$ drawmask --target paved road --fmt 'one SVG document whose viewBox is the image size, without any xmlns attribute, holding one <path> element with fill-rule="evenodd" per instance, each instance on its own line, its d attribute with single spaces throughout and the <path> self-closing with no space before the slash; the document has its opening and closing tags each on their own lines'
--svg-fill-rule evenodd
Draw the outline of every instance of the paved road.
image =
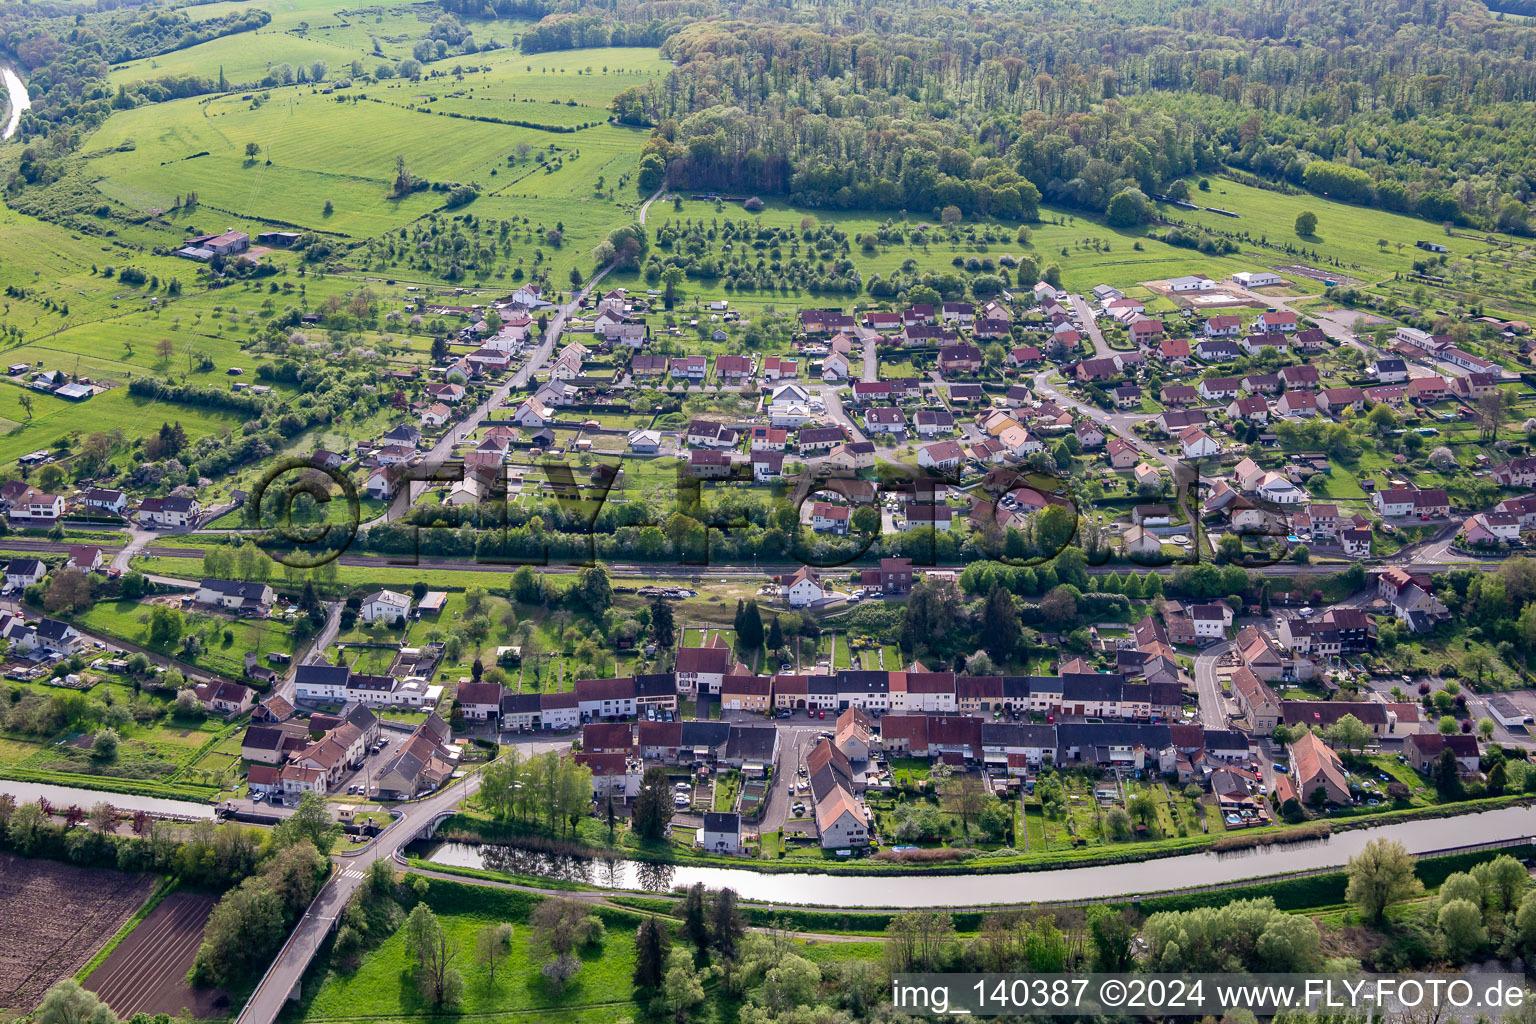
<svg viewBox="0 0 1536 1024">
<path fill-rule="evenodd" d="M 474 793 L 479 784 L 478 775 L 473 775 L 424 800 L 399 806 L 400 818 L 362 850 L 350 850 L 333 856 L 333 872 L 236 1019 L 236 1024 L 270 1024 L 275 1020 L 351 896 L 363 883 L 367 867 L 377 859 L 393 860 L 397 852 L 428 823 Z"/>
<path fill-rule="evenodd" d="M 1232 641 L 1224 641 L 1203 650 L 1195 659 L 1195 676 L 1199 707 L 1200 724 L 1205 728 L 1223 730 L 1229 728 L 1223 702 L 1221 684 L 1216 672 L 1217 663 L 1221 656 L 1234 648 Z"/>
<path fill-rule="evenodd" d="M 836 723 L 830 719 L 823 721 L 792 721 L 780 727 L 780 752 L 779 767 L 769 791 L 762 816 L 757 827 L 760 834 L 784 829 L 793 804 L 798 801 L 810 804 L 810 796 L 794 796 L 789 792 L 790 786 L 799 784 L 798 769 L 816 742 L 818 732 L 831 730 Z"/>
<path fill-rule="evenodd" d="M 1071 294 L 1066 297 L 1073 308 L 1080 326 L 1085 330 L 1093 344 L 1096 357 L 1111 357 L 1114 353 L 1108 344 L 1098 326 L 1090 305 L 1081 295 Z"/>
<path fill-rule="evenodd" d="M 1060 407 L 1074 412 L 1111 431 L 1133 445 L 1151 462 L 1163 464 L 1171 468 L 1181 464 L 1179 457 L 1172 453 L 1158 453 L 1157 447 L 1133 433 L 1131 427 L 1150 418 L 1143 413 L 1109 412 L 1098 407 L 1081 401 L 1050 382 L 1051 375 L 1057 372 L 1055 367 L 1037 372 L 1033 379 L 1033 390 Z"/>
</svg>

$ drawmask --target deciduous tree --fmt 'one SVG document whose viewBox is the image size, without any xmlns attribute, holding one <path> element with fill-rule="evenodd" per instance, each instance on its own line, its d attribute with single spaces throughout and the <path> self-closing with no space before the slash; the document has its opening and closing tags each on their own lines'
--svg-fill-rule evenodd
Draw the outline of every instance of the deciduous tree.
<svg viewBox="0 0 1536 1024">
<path fill-rule="evenodd" d="M 1348 880 L 1346 897 L 1360 912 L 1365 919 L 1372 922 L 1380 921 L 1389 907 L 1396 903 L 1417 897 L 1423 892 L 1423 886 L 1415 873 L 1416 859 L 1396 840 L 1378 838 L 1370 841 L 1361 852 L 1349 860 L 1346 869 Z"/>
</svg>

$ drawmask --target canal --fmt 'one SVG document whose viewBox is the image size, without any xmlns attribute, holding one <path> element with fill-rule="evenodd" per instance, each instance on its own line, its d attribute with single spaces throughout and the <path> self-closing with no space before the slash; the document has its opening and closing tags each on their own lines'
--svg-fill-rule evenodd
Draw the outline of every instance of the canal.
<svg viewBox="0 0 1536 1024">
<path fill-rule="evenodd" d="M 1299 871 L 1339 868 L 1375 837 L 1397 839 L 1412 853 L 1425 854 L 1481 844 L 1536 836 L 1536 807 L 1510 807 L 1452 818 L 1414 821 L 1346 831 L 1321 840 L 1219 853 L 1209 852 L 1120 864 L 986 874 L 838 875 L 804 872 L 766 872 L 710 866 L 656 864 L 618 858 L 587 859 L 508 846 L 426 841 L 415 843 L 407 852 L 434 863 L 585 883 L 605 889 L 663 892 L 701 882 L 711 888 L 730 887 L 747 900 L 831 907 L 961 907 L 1034 902 L 1103 899 L 1270 877 Z"/>
</svg>

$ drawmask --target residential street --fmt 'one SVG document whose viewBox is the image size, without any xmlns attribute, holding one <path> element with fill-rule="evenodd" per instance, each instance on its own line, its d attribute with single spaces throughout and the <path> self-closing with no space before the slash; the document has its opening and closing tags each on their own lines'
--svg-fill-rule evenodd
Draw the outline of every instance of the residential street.
<svg viewBox="0 0 1536 1024">
<path fill-rule="evenodd" d="M 1073 309 L 1078 323 L 1087 334 L 1093 343 L 1095 357 L 1109 357 L 1114 354 L 1098 326 L 1091 307 L 1081 295 L 1070 294 L 1066 297 Z"/>
<path fill-rule="evenodd" d="M 1195 657 L 1195 677 L 1199 706 L 1199 723 L 1206 729 L 1226 730 L 1229 726 L 1223 700 L 1221 683 L 1216 671 L 1217 663 L 1222 656 L 1234 648 L 1233 641 L 1225 641 L 1206 648 Z"/>
</svg>

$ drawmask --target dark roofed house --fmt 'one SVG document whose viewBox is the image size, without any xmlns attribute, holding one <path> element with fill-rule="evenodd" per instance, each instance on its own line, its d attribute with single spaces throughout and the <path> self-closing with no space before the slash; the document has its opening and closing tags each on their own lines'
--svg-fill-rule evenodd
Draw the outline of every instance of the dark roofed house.
<svg viewBox="0 0 1536 1024">
<path fill-rule="evenodd" d="M 1480 769 L 1480 757 L 1477 739 L 1473 735 L 1454 733 L 1446 736 L 1436 732 L 1409 735 L 1404 741 L 1404 754 L 1410 765 L 1423 774 L 1431 774 L 1446 750 L 1450 750 L 1457 761 L 1459 773 L 1467 776 L 1476 775 Z"/>
<path fill-rule="evenodd" d="M 741 852 L 741 828 L 740 815 L 735 812 L 706 811 L 703 815 L 698 837 L 699 844 L 706 853 L 725 854 L 735 855 Z"/>
<path fill-rule="evenodd" d="M 779 735 L 777 728 L 770 725 L 758 726 L 754 725 L 728 724 L 729 733 L 721 761 L 752 774 L 760 774 L 774 765 L 778 757 Z"/>
</svg>

